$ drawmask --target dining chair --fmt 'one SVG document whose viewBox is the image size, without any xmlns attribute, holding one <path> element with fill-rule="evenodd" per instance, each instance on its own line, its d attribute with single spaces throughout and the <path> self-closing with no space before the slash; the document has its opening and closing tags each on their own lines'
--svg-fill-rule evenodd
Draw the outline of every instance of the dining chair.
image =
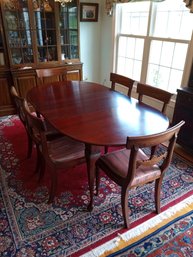
<svg viewBox="0 0 193 257">
<path fill-rule="evenodd" d="M 164 114 L 166 114 L 166 110 L 169 103 L 173 95 L 173 94 L 169 92 L 162 89 L 151 86 L 146 84 L 140 83 L 138 81 L 137 86 L 138 99 L 139 103 L 143 103 L 144 104 L 149 105 L 148 100 L 144 101 L 144 96 L 150 97 L 152 99 L 157 99 L 162 105 L 161 109 L 160 111 Z M 151 149 L 152 155 L 153 155 L 156 150 L 156 147 L 153 146 Z"/>
<path fill-rule="evenodd" d="M 136 81 L 128 77 L 125 77 L 125 76 L 114 73 L 111 72 L 110 74 L 111 88 L 112 90 L 116 90 L 116 87 L 119 85 L 124 86 L 127 90 L 127 96 L 131 97 L 131 94 L 134 82 Z"/>
<path fill-rule="evenodd" d="M 36 142 L 40 170 L 40 174 L 41 178 L 44 174 L 46 166 L 50 172 L 51 180 L 51 186 L 49 192 L 49 198 L 48 203 L 51 203 L 54 199 L 57 186 L 57 172 L 62 169 L 68 169 L 76 166 L 85 162 L 86 161 L 85 156 L 85 145 L 66 136 L 60 137 L 49 141 L 46 137 L 46 132 L 44 124 L 42 119 L 38 117 L 31 114 L 29 107 L 25 100 L 23 104 L 25 114 L 27 118 L 30 135 L 33 141 Z"/>
<path fill-rule="evenodd" d="M 96 195 L 98 195 L 99 187 L 99 173 L 100 169 L 113 181 L 121 187 L 121 203 L 124 222 L 124 226 L 128 229 L 130 224 L 129 217 L 130 210 L 128 204 L 129 189 L 137 187 L 155 181 L 155 192 L 154 192 L 156 212 L 160 213 L 161 210 L 160 205 L 160 195 L 163 178 L 170 164 L 173 154 L 174 148 L 179 130 L 185 122 L 181 121 L 176 125 L 161 133 L 145 136 L 131 137 L 127 137 L 126 142 L 126 148 L 102 155 L 96 162 Z M 156 151 L 156 154 L 153 156 L 144 152 L 141 148 L 148 147 L 157 145 L 167 141 L 169 142 L 168 146 L 164 148 L 164 151 Z"/>
<path fill-rule="evenodd" d="M 15 103 L 17 112 L 20 119 L 23 124 L 26 131 L 27 136 L 28 140 L 28 145 L 27 158 L 30 158 L 32 153 L 33 145 L 34 142 L 33 141 L 29 133 L 29 131 L 26 116 L 24 112 L 23 107 L 24 98 L 19 96 L 19 95 L 15 87 L 13 86 L 11 86 L 10 91 Z M 46 136 L 48 140 L 51 140 L 56 138 L 62 136 L 61 133 L 60 133 L 56 130 L 47 122 L 44 119 L 40 114 L 39 116 L 43 121 L 46 132 Z M 36 115 L 36 112 L 30 112 L 34 115 Z"/>
<path fill-rule="evenodd" d="M 40 84 L 42 84 L 50 82 L 67 80 L 67 71 L 63 68 L 65 67 L 53 67 L 55 68 L 50 68 L 36 69 L 36 73 L 38 80 L 39 78 Z"/>
<path fill-rule="evenodd" d="M 135 81 L 135 80 L 132 79 L 128 77 L 125 77 L 125 76 L 110 72 L 112 73 L 110 73 L 111 89 L 115 91 L 117 87 L 118 86 L 120 85 L 127 89 L 127 96 L 130 97 L 131 97 L 131 96 L 133 85 Z M 106 146 L 104 148 L 104 152 L 106 153 L 108 152 L 108 148 L 110 147 Z"/>
<path fill-rule="evenodd" d="M 169 92 L 162 89 L 151 86 L 146 84 L 140 83 L 138 81 L 137 86 L 137 90 L 139 103 L 144 103 L 144 95 L 145 96 L 147 96 L 151 98 L 159 100 L 162 104 L 161 112 L 164 114 L 166 114 L 166 109 L 170 101 L 173 94 Z M 146 104 L 147 102 L 147 101 L 145 102 Z"/>
<path fill-rule="evenodd" d="M 30 136 L 28 131 L 27 122 L 23 109 L 23 104 L 24 98 L 20 97 L 15 87 L 13 86 L 11 86 L 10 91 L 16 106 L 17 113 L 19 117 L 19 118 L 23 125 L 26 131 L 28 142 L 27 158 L 30 158 L 32 153 L 32 149 L 33 145 L 32 140 Z"/>
</svg>

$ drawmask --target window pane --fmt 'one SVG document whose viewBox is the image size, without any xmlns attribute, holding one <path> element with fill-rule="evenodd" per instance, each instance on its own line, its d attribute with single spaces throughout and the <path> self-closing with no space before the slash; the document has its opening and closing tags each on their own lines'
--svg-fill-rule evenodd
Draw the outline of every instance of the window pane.
<svg viewBox="0 0 193 257">
<path fill-rule="evenodd" d="M 137 59 L 134 63 L 133 73 L 130 75 L 130 78 L 134 78 L 132 79 L 139 81 L 140 80 L 141 70 L 142 65 L 142 61 L 137 61 Z"/>
<path fill-rule="evenodd" d="M 180 88 L 181 84 L 181 83 L 183 72 L 179 70 L 171 70 L 170 78 L 169 83 L 168 89 L 171 93 L 172 92 L 176 93 L 175 87 L 176 89 L 179 88 Z"/>
<path fill-rule="evenodd" d="M 125 34 L 145 35 L 146 35 L 147 31 L 148 17 L 149 8 L 150 4 L 149 2 L 141 2 L 139 3 L 135 2 L 137 3 L 121 4 L 123 6 L 122 10 L 121 23 L 121 29 L 120 33 Z"/>
<path fill-rule="evenodd" d="M 171 42 L 166 42 L 162 41 L 152 40 L 150 47 L 150 56 L 149 60 L 148 67 L 147 83 L 161 88 L 169 90 L 175 93 L 177 88 L 179 87 L 182 79 L 183 71 L 187 52 L 188 44 L 179 43 Z M 174 83 L 175 77 L 176 73 L 176 79 L 178 79 L 177 83 Z"/>
<path fill-rule="evenodd" d="M 125 56 L 126 51 L 127 37 L 120 37 L 119 39 L 118 52 L 119 56 Z"/>
<path fill-rule="evenodd" d="M 124 57 L 120 57 L 118 58 L 117 67 L 117 73 L 120 74 L 124 75 L 124 69 L 123 69 L 125 66 L 125 58 Z"/>
<path fill-rule="evenodd" d="M 191 38 L 193 23 L 192 15 L 189 11 L 189 9 L 185 7 L 185 3 L 181 0 L 165 0 L 165 1 L 158 3 L 154 3 L 153 5 L 156 10 L 156 14 L 152 20 L 152 25 L 151 34 L 152 36 L 168 38 L 189 39 Z"/>
<path fill-rule="evenodd" d="M 160 81 L 158 70 L 159 72 L 159 66 L 154 64 L 150 64 L 148 67 L 148 71 L 147 78 L 146 80 L 147 84 L 157 86 L 155 85 L 159 84 L 159 79 Z"/>
<path fill-rule="evenodd" d="M 132 77 L 133 72 L 134 62 L 132 59 L 126 59 L 125 64 L 124 70 L 124 74 L 123 75 L 125 76 Z"/>
<path fill-rule="evenodd" d="M 143 54 L 144 40 L 142 39 L 137 38 L 125 37 L 120 36 L 119 39 L 119 44 L 117 58 L 117 72 L 120 74 L 131 77 L 131 78 L 136 80 L 140 80 L 141 69 L 142 63 Z"/>
<path fill-rule="evenodd" d="M 127 40 L 126 51 L 126 57 L 134 59 L 135 51 L 135 43 L 136 39 L 132 38 L 128 38 Z"/>
<path fill-rule="evenodd" d="M 162 45 L 162 42 L 161 41 L 157 41 L 153 40 L 151 43 L 151 48 L 149 58 L 149 62 L 152 63 L 159 63 L 160 61 L 161 55 L 161 51 L 158 49 L 161 49 Z"/>
<path fill-rule="evenodd" d="M 175 44 L 172 42 L 163 42 L 161 51 L 161 55 L 160 64 L 164 66 L 171 67 L 173 55 L 174 49 Z"/>
<path fill-rule="evenodd" d="M 155 65 L 151 64 L 148 67 L 148 72 L 147 79 L 146 83 L 156 87 L 161 88 L 167 91 L 168 85 L 170 70 L 169 68 L 161 67 L 159 65 Z"/>
<path fill-rule="evenodd" d="M 175 48 L 173 59 L 172 67 L 176 69 L 178 69 L 183 70 L 184 68 L 186 57 L 188 46 L 188 44 L 176 43 Z"/>
</svg>

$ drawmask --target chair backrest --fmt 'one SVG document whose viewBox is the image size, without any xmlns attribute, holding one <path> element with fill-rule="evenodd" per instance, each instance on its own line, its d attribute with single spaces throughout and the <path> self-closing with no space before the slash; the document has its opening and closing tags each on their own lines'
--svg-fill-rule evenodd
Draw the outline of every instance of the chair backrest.
<svg viewBox="0 0 193 257">
<path fill-rule="evenodd" d="M 25 127 L 26 125 L 26 119 L 24 114 L 23 107 L 24 98 L 23 98 L 19 96 L 17 91 L 15 87 L 13 86 L 11 86 L 10 91 L 15 103 L 17 112 L 19 117 L 21 121 L 24 125 Z"/>
<path fill-rule="evenodd" d="M 138 99 L 140 103 L 143 102 L 143 96 L 147 96 L 158 100 L 162 102 L 163 103 L 162 110 L 161 110 L 165 115 L 167 106 L 170 101 L 173 94 L 169 92 L 152 86 L 145 84 L 141 83 L 137 83 L 137 87 Z"/>
<path fill-rule="evenodd" d="M 59 81 L 63 81 L 67 80 L 67 71 L 63 68 L 65 67 L 53 67 L 55 68 L 50 68 L 36 69 L 36 73 L 38 80 L 39 78 L 40 84 L 42 84 L 50 82 Z"/>
<path fill-rule="evenodd" d="M 46 154 L 47 152 L 47 144 L 46 131 L 43 120 L 40 118 L 36 116 L 31 113 L 27 102 L 25 99 L 23 102 L 23 109 L 25 116 L 27 120 L 28 132 L 31 138 L 36 145 L 41 145 L 42 149 Z"/>
<path fill-rule="evenodd" d="M 134 80 L 124 76 L 114 73 L 110 73 L 110 81 L 112 82 L 111 87 L 111 89 L 115 90 L 116 85 L 121 85 L 127 88 L 128 92 L 127 94 L 130 98 L 131 96 L 131 94 L 134 82 L 135 82 Z"/>
<path fill-rule="evenodd" d="M 161 171 L 164 172 L 168 167 L 171 161 L 178 133 L 179 133 L 180 129 L 184 124 L 185 123 L 184 121 L 180 121 L 180 122 L 172 127 L 168 128 L 166 131 L 156 134 L 146 136 L 134 137 L 127 137 L 126 146 L 126 148 L 131 150 L 131 152 L 129 164 L 129 169 L 128 176 L 132 176 L 134 173 L 136 168 L 142 165 L 143 166 L 151 166 L 160 163 L 163 159 L 163 161 L 161 165 Z M 141 148 L 157 146 L 159 145 L 168 142 L 168 145 L 162 153 L 157 153 L 156 152 L 154 156 L 151 156 L 151 152 L 149 155 L 151 157 L 147 160 L 137 160 L 137 155 Z"/>
</svg>

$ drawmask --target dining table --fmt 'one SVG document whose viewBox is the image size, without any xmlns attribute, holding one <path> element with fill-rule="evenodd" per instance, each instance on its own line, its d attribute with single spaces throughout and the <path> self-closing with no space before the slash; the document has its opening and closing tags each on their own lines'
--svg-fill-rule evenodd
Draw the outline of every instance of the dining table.
<svg viewBox="0 0 193 257">
<path fill-rule="evenodd" d="M 27 101 L 34 107 L 35 111 L 43 116 L 45 120 L 51 124 L 58 131 L 66 136 L 85 144 L 85 155 L 87 166 L 88 180 L 90 195 L 94 195 L 95 169 L 95 163 L 97 159 L 101 154 L 103 146 L 122 147 L 126 146 L 126 138 L 134 136 L 144 136 L 163 132 L 169 127 L 169 121 L 168 117 L 158 110 L 143 103 L 139 103 L 137 99 L 127 96 L 98 83 L 83 81 L 58 81 L 34 87 L 27 93 Z M 89 201 L 88 210 L 92 210 L 93 202 Z"/>
</svg>

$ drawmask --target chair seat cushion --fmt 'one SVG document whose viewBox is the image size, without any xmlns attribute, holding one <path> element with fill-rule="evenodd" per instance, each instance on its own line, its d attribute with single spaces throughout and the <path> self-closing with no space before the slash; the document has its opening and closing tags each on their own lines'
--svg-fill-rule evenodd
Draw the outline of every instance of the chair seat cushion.
<svg viewBox="0 0 193 257">
<path fill-rule="evenodd" d="M 66 163 L 64 162 L 69 163 L 70 161 L 71 165 L 73 160 L 76 162 L 80 160 L 78 159 L 85 158 L 85 145 L 66 136 L 64 136 L 48 142 L 48 149 L 49 155 L 53 162 L 58 163 L 56 162 L 62 163 L 60 162 Z"/>
<path fill-rule="evenodd" d="M 130 154 L 130 150 L 126 149 L 122 149 L 122 150 L 115 151 L 100 157 L 100 158 L 97 165 L 102 165 L 102 170 L 107 171 L 110 176 L 118 176 L 123 178 L 127 177 Z M 142 165 L 136 169 L 135 175 L 133 181 L 132 181 L 130 186 L 134 186 L 146 183 L 152 181 L 156 180 L 155 179 L 160 177 L 161 173 L 161 171 L 158 165 L 148 166 L 144 166 Z M 149 159 L 147 155 L 140 149 L 138 152 L 137 156 L 137 160 L 145 160 Z"/>
</svg>

